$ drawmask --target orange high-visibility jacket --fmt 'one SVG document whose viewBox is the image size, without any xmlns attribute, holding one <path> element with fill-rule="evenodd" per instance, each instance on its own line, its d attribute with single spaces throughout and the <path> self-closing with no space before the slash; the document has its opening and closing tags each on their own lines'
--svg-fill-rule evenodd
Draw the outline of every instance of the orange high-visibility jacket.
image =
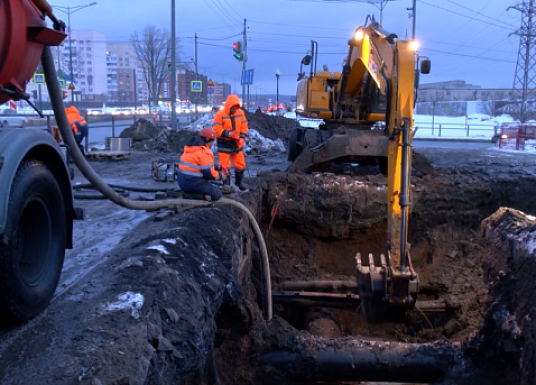
<svg viewBox="0 0 536 385">
<path fill-rule="evenodd" d="M 78 110 L 75 106 L 71 106 L 65 109 L 68 121 L 72 128 L 74 133 L 78 133 L 78 125 L 83 125 L 87 124 L 86 120 L 81 116 Z"/>
<path fill-rule="evenodd" d="M 233 106 L 241 104 L 237 95 L 231 94 L 227 99 L 224 106 L 224 109 L 217 112 L 214 117 L 213 128 L 216 133 L 217 137 L 218 152 L 235 153 L 240 151 L 243 149 L 236 146 L 237 141 L 229 137 L 231 131 L 238 131 L 241 137 L 246 139 L 248 132 L 248 123 L 244 111 L 239 108 L 231 115 L 230 111 Z"/>
<path fill-rule="evenodd" d="M 204 144 L 203 140 L 199 137 L 194 137 L 184 148 L 184 152 L 180 159 L 178 172 L 185 175 L 207 179 L 207 180 L 220 179 L 220 174 L 214 169 L 214 156 L 210 149 L 206 146 Z"/>
</svg>

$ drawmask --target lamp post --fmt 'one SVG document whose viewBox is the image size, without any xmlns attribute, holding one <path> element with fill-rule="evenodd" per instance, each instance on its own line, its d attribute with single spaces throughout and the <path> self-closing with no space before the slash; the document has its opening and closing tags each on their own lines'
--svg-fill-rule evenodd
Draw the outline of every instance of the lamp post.
<svg viewBox="0 0 536 385">
<path fill-rule="evenodd" d="M 61 11 L 68 15 L 68 27 L 69 41 L 70 63 L 70 73 L 71 83 L 74 83 L 73 58 L 72 45 L 71 20 L 70 18 L 71 14 L 75 12 L 88 7 L 93 6 L 97 4 L 95 1 L 89 4 L 71 7 L 57 6 L 52 6 L 52 7 Z M 71 102 L 74 106 L 74 90 L 70 90 L 71 92 Z"/>
<path fill-rule="evenodd" d="M 276 115 L 279 115 L 279 78 L 281 74 L 278 68 L 275 70 L 276 80 Z"/>
</svg>

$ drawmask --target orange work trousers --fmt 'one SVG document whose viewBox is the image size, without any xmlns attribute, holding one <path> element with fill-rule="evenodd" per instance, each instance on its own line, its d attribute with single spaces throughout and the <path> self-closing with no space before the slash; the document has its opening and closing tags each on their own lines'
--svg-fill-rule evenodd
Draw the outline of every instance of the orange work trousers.
<svg viewBox="0 0 536 385">
<path fill-rule="evenodd" d="M 237 171 L 243 171 L 246 167 L 246 160 L 243 151 L 231 154 L 228 153 L 218 152 L 219 164 L 224 165 L 231 168 L 231 159 L 234 166 Z"/>
</svg>

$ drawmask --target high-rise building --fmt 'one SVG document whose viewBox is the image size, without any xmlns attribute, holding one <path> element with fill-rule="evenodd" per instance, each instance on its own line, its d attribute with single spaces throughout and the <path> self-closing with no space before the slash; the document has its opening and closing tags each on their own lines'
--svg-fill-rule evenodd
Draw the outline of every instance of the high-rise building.
<svg viewBox="0 0 536 385">
<path fill-rule="evenodd" d="M 105 101 L 108 91 L 106 67 L 106 46 L 105 37 L 102 33 L 92 30 L 72 30 L 72 51 L 71 53 L 69 38 L 65 41 L 63 50 L 64 58 L 63 62 L 67 66 L 64 70 L 66 76 L 70 81 L 71 65 L 72 58 L 72 69 L 76 90 L 81 93 L 81 100 L 92 101 Z"/>
<path fill-rule="evenodd" d="M 148 93 L 143 71 L 133 46 L 128 43 L 109 43 L 107 46 L 106 56 L 107 62 L 107 80 L 109 93 L 108 94 L 110 101 L 115 101 L 134 106 L 135 105 L 141 106 L 147 99 Z"/>
</svg>

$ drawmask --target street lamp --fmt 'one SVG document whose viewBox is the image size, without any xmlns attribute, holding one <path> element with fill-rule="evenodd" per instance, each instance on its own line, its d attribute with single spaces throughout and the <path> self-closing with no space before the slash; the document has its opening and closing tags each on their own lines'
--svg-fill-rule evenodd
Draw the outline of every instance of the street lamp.
<svg viewBox="0 0 536 385">
<path fill-rule="evenodd" d="M 57 6 L 52 6 L 52 7 L 61 11 L 68 15 L 68 30 L 69 40 L 70 62 L 70 72 L 71 84 L 74 83 L 73 62 L 72 42 L 71 23 L 70 19 L 71 13 L 73 13 L 80 10 L 97 4 L 95 1 L 89 4 L 71 7 Z M 71 90 L 71 102 L 74 106 L 74 90 Z"/>
<path fill-rule="evenodd" d="M 275 70 L 276 80 L 276 115 L 279 115 L 279 78 L 281 74 L 279 69 L 277 69 Z"/>
</svg>

